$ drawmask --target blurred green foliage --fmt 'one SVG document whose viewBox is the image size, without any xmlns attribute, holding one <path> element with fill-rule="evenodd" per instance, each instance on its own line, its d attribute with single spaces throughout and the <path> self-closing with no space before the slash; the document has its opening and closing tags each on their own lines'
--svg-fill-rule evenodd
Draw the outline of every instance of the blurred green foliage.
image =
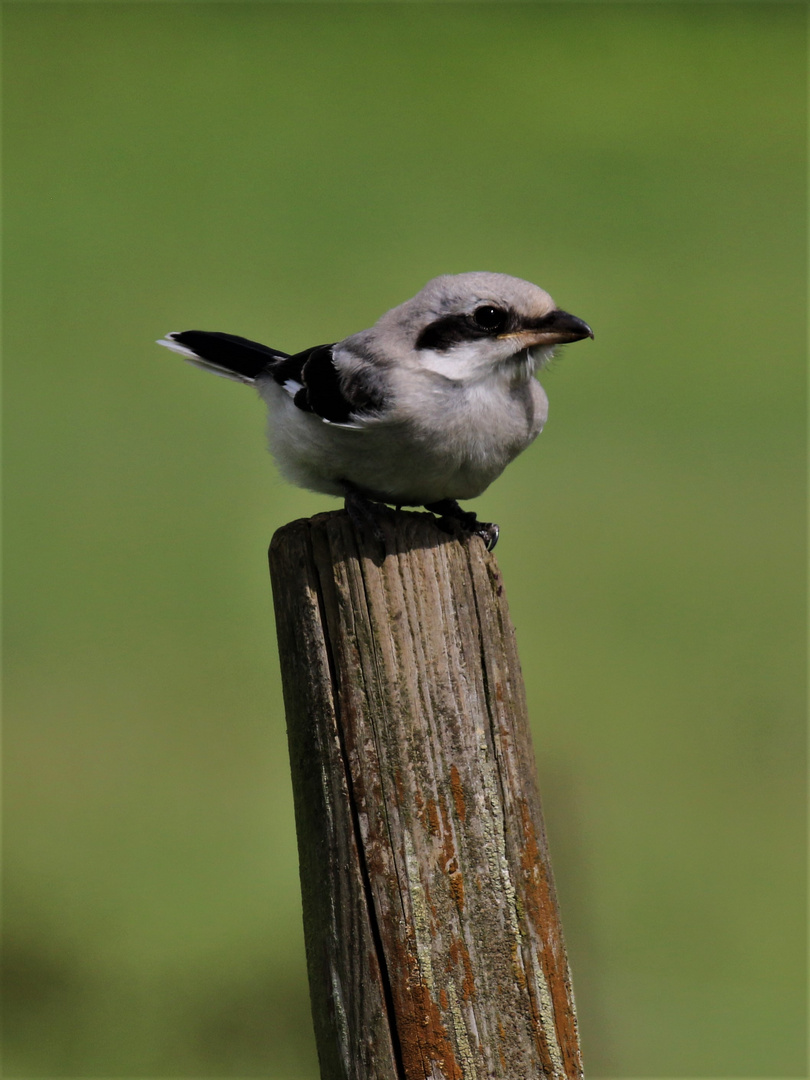
<svg viewBox="0 0 810 1080">
<path fill-rule="evenodd" d="M 231 330 L 291 351 L 361 329 L 438 273 L 490 268 L 535 280 L 595 328 L 596 341 L 571 348 L 543 378 L 552 406 L 547 432 L 476 505 L 503 527 L 499 555 L 518 632 L 590 1076 L 804 1076 L 804 604 L 805 6 L 801 4 L 287 4 L 283 3 L 5 3 L 5 1009 L 5 1075 L 314 1078 L 285 737 L 264 551 L 275 527 L 333 504 L 282 485 L 263 449 L 261 406 L 245 388 L 201 375 L 151 343 L 169 329 Z"/>
</svg>

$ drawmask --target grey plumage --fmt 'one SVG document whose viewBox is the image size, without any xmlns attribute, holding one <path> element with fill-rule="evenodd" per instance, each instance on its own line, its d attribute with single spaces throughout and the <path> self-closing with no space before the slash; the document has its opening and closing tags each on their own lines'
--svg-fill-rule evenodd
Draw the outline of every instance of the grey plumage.
<svg viewBox="0 0 810 1080">
<path fill-rule="evenodd" d="M 195 331 L 172 334 L 160 342 L 192 362 L 226 376 L 253 384 L 269 408 L 269 445 L 283 475 L 298 486 L 338 497 L 355 492 L 374 500 L 402 505 L 428 505 L 477 497 L 543 429 L 549 404 L 541 385 L 531 376 L 548 361 L 556 345 L 593 335 L 586 323 L 556 308 L 551 296 L 534 284 L 502 274 L 477 272 L 436 277 L 411 299 L 384 314 L 374 326 L 330 346 L 321 346 L 292 357 L 241 338 Z"/>
</svg>

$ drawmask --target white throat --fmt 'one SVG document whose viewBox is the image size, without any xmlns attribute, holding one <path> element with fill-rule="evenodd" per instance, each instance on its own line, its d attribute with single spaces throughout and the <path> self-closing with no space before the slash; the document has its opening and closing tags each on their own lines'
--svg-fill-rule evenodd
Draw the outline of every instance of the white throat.
<svg viewBox="0 0 810 1080">
<path fill-rule="evenodd" d="M 456 382 L 470 384 L 495 381 L 510 384 L 528 379 L 547 362 L 553 350 L 549 348 L 524 349 L 517 353 L 505 351 L 501 356 L 490 346 L 486 351 L 482 349 L 480 342 L 471 342 L 458 345 L 447 351 L 424 350 L 419 354 L 422 368 Z"/>
</svg>

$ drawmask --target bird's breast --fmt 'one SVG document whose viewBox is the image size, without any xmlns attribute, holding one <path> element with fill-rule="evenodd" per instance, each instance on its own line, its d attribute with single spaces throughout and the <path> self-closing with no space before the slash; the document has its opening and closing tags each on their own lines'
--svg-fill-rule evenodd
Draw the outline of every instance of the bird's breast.
<svg viewBox="0 0 810 1080">
<path fill-rule="evenodd" d="M 447 485 L 454 489 L 439 497 L 461 499 L 472 498 L 480 494 L 541 431 L 547 415 L 548 402 L 542 387 L 531 377 L 516 384 L 484 382 L 466 386 L 444 381 L 434 386 L 409 388 L 409 394 L 396 400 L 396 412 L 423 464 L 432 463 L 434 472 L 442 474 Z"/>
<path fill-rule="evenodd" d="M 467 385 L 446 381 L 428 387 L 397 402 L 397 411 L 422 432 L 424 438 L 446 444 L 447 452 L 467 461 L 486 460 L 505 457 L 508 461 L 527 446 L 541 430 L 547 416 L 547 398 L 539 384 L 532 378 L 513 383 L 502 380 L 483 381 Z"/>
<path fill-rule="evenodd" d="M 531 378 L 521 387 L 487 391 L 486 387 L 460 387 L 444 379 L 436 386 L 410 381 L 392 397 L 392 408 L 383 416 L 375 417 L 351 430 L 327 424 L 311 413 L 301 412 L 281 389 L 272 387 L 262 394 L 269 406 L 269 445 L 283 473 L 297 485 L 331 494 L 341 494 L 343 480 L 384 500 L 414 506 L 446 499 L 469 499 L 481 494 L 515 456 L 537 436 L 545 419 L 547 401 L 540 385 Z"/>
</svg>

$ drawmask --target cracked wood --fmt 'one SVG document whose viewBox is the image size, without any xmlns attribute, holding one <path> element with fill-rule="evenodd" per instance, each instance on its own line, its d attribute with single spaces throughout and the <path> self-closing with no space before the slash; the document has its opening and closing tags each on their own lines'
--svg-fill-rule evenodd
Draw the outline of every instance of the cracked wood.
<svg viewBox="0 0 810 1080">
<path fill-rule="evenodd" d="M 296 814 L 310 989 L 322 1080 L 528 1080 L 535 1077 L 572 1080 L 582 1075 L 572 992 L 540 806 L 519 658 L 497 563 L 477 538 L 454 539 L 440 532 L 427 514 L 405 513 L 383 515 L 384 544 L 358 533 L 342 511 L 290 523 L 275 534 L 270 551 Z"/>
</svg>

